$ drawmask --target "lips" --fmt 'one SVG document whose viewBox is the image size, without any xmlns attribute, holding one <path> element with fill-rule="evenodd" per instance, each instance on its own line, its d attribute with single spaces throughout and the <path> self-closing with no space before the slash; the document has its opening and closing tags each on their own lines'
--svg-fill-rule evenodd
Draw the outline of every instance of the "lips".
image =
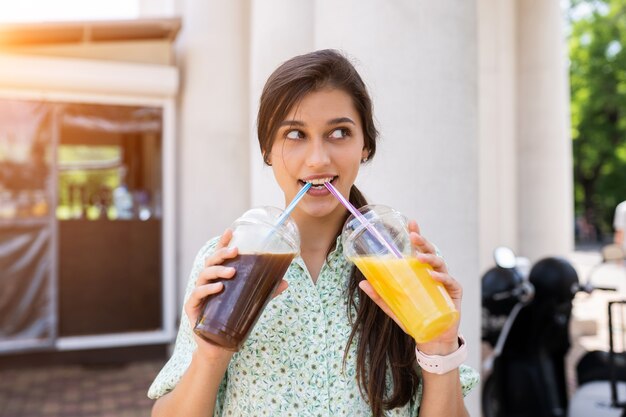
<svg viewBox="0 0 626 417">
<path fill-rule="evenodd" d="M 306 179 L 302 179 L 298 180 L 299 184 L 303 187 L 307 182 L 312 184 L 311 190 L 317 189 L 318 190 L 326 190 L 324 183 L 329 182 L 333 183 L 338 177 L 336 176 L 325 176 L 323 177 L 315 177 L 317 178 L 310 177 Z"/>
</svg>

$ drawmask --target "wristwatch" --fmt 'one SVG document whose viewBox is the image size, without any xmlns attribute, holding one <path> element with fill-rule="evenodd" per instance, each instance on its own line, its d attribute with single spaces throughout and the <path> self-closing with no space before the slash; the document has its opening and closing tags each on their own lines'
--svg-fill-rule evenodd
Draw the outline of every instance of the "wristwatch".
<svg viewBox="0 0 626 417">
<path fill-rule="evenodd" d="M 438 355 L 428 355 L 421 352 L 415 347 L 417 362 L 424 371 L 440 375 L 445 374 L 459 367 L 467 358 L 467 349 L 465 340 L 462 335 L 458 335 L 459 348 L 452 353 L 444 356 Z"/>
</svg>

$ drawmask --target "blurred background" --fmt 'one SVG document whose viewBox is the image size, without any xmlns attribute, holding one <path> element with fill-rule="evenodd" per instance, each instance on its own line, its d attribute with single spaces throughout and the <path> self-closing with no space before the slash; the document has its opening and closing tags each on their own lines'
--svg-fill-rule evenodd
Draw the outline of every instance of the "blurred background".
<svg viewBox="0 0 626 417">
<path fill-rule="evenodd" d="M 252 205 L 284 205 L 270 168 L 264 167 L 254 132 L 258 99 L 266 78 L 284 59 L 316 49 L 336 48 L 351 58 L 371 91 L 381 139 L 376 158 L 361 172 L 357 182 L 370 201 L 390 205 L 418 220 L 425 235 L 437 244 L 465 291 L 462 328 L 470 347 L 469 365 L 481 370 L 481 274 L 493 265 L 492 249 L 504 244 L 533 262 L 545 256 L 566 256 L 582 276 L 601 259 L 600 248 L 612 240 L 614 209 L 626 196 L 626 115 L 626 56 L 623 50 L 626 5 L 625 0 L 450 0 L 443 2 L 415 0 L 370 1 L 208 0 L 24 0 L 0 3 L 0 416 L 149 416 L 147 388 L 168 355 L 181 312 L 185 284 L 197 250 Z M 605 344 L 606 335 L 594 336 L 592 330 L 605 320 L 605 300 L 592 295 L 574 299 L 574 317 L 588 337 L 574 332 L 578 351 Z M 480 389 L 466 399 L 471 415 L 480 415 Z M 613 268 L 603 280 L 623 280 L 620 268 Z"/>
</svg>

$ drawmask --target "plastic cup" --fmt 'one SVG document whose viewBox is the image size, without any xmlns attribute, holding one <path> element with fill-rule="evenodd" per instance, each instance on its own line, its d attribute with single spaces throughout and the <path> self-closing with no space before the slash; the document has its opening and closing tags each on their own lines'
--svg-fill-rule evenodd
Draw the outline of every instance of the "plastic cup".
<svg viewBox="0 0 626 417">
<path fill-rule="evenodd" d="M 238 257 L 224 261 L 222 265 L 236 268 L 236 272 L 234 278 L 215 280 L 223 283 L 224 289 L 219 293 L 208 296 L 201 314 L 194 328 L 194 332 L 205 340 L 229 350 L 238 351 L 244 342 L 263 311 L 294 258 L 299 253 L 300 241 L 299 234 L 296 224 L 291 218 L 287 218 L 281 225 L 275 226 L 283 211 L 273 207 L 258 207 L 248 211 L 232 224 L 233 235 L 228 247 L 238 247 Z"/>
<path fill-rule="evenodd" d="M 444 286 L 430 276 L 431 266 L 419 261 L 414 255 L 409 236 L 407 219 L 399 212 L 389 207 L 380 205 L 366 205 L 358 210 L 377 232 L 379 236 L 375 236 L 360 220 L 351 215 L 347 220 L 342 231 L 343 250 L 346 257 L 353 262 L 380 296 L 385 301 L 409 334 L 419 343 L 424 343 L 432 340 L 451 327 L 459 318 L 459 314 Z M 389 250 L 391 244 L 404 256 L 400 258 Z M 380 240 L 381 235 L 389 244 L 382 244 Z"/>
</svg>

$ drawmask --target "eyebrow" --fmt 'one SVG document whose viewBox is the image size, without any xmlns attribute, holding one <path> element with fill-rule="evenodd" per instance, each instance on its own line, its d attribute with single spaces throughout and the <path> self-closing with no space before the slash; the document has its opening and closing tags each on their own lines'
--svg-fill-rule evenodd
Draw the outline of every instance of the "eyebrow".
<svg viewBox="0 0 626 417">
<path fill-rule="evenodd" d="M 327 122 L 327 125 L 334 125 L 344 123 L 349 123 L 356 126 L 356 123 L 351 119 L 347 117 L 340 117 L 338 118 L 332 119 Z M 286 120 L 282 122 L 281 121 L 280 126 L 297 126 L 301 127 L 305 126 L 305 123 L 301 121 L 297 120 Z"/>
</svg>

